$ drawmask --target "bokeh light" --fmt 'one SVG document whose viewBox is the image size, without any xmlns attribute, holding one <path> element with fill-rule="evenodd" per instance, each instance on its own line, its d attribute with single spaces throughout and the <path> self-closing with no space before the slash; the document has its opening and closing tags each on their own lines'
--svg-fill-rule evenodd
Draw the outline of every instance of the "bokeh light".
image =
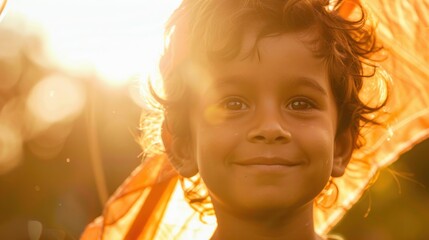
<svg viewBox="0 0 429 240">
<path fill-rule="evenodd" d="M 14 56 L 16 57 L 10 58 L 0 59 L 1 64 L 0 65 L 0 90 L 2 91 L 6 91 L 12 88 L 17 83 L 19 79 L 22 66 L 21 65 L 18 56 Z"/>
<path fill-rule="evenodd" d="M 21 158 L 23 142 L 21 134 L 19 129 L 12 125 L 0 120 L 0 175 L 6 173 L 14 168 L 21 162 Z"/>
<path fill-rule="evenodd" d="M 40 81 L 32 90 L 27 100 L 27 106 L 36 118 L 46 123 L 54 123 L 75 118 L 80 113 L 83 108 L 86 98 L 84 90 L 79 81 L 74 80 L 61 75 L 51 75 Z"/>
</svg>

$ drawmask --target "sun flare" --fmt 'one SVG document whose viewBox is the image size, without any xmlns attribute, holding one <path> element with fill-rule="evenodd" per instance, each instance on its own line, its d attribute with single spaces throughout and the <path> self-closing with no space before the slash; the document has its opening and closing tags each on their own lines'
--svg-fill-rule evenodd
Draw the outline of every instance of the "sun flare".
<svg viewBox="0 0 429 240">
<path fill-rule="evenodd" d="M 142 1 L 138 0 L 108 0 L 104 1 L 88 0 L 63 1 L 49 0 L 33 1 L 29 0 L 17 0 L 9 2 L 10 12 L 23 16 L 31 22 L 30 31 L 37 31 L 42 34 L 48 49 L 51 61 L 74 72 L 85 71 L 90 71 L 110 85 L 120 85 L 126 83 L 133 76 L 137 75 L 144 76 L 157 74 L 157 62 L 163 50 L 163 29 L 169 15 L 179 5 L 179 0 Z"/>
</svg>

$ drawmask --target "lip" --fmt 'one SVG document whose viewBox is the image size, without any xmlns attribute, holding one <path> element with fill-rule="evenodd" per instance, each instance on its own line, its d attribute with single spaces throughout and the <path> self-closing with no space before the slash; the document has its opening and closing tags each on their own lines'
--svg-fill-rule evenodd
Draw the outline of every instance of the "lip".
<svg viewBox="0 0 429 240">
<path fill-rule="evenodd" d="M 253 157 L 255 158 L 250 158 L 235 162 L 235 164 L 243 166 L 284 166 L 291 167 L 301 165 L 301 162 L 297 161 L 291 161 L 291 160 L 279 157 Z"/>
</svg>

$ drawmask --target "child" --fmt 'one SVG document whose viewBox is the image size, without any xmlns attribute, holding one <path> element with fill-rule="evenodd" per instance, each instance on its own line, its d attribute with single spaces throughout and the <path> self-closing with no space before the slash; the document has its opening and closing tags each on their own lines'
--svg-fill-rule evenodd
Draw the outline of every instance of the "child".
<svg viewBox="0 0 429 240">
<path fill-rule="evenodd" d="M 87 228 L 82 239 L 169 239 L 173 236 L 164 235 L 166 231 L 180 239 L 202 239 L 193 235 L 186 235 L 187 231 L 199 231 L 192 228 L 193 223 L 175 223 L 182 228 L 177 233 L 165 223 L 169 212 L 182 212 L 180 208 L 172 209 L 176 180 L 180 179 L 186 200 L 202 219 L 214 213 L 217 223 L 207 237 L 213 239 L 331 239 L 323 236 L 355 201 L 374 173 L 374 169 L 357 151 L 369 138 L 376 138 L 368 131 L 366 137 L 360 136 L 362 127 L 375 126 L 381 129 L 379 122 L 391 120 L 382 114 L 387 100 L 388 81 L 381 77 L 373 77 L 376 69 L 369 58 L 381 49 L 375 40 L 374 30 L 366 23 L 366 14 L 357 4 L 358 19 L 346 20 L 347 8 L 339 0 L 334 4 L 327 0 L 185 0 L 171 17 L 168 27 L 169 45 L 160 63 L 164 83 L 165 95 L 153 90 L 154 97 L 162 106 L 163 112 L 145 116 L 143 127 L 144 135 L 142 141 L 147 158 L 109 202 L 101 218 Z M 157 142 L 160 134 L 165 148 L 165 155 Z M 363 98 L 364 94 L 374 96 L 378 98 Z M 353 161 L 348 165 L 354 151 Z"/>
</svg>

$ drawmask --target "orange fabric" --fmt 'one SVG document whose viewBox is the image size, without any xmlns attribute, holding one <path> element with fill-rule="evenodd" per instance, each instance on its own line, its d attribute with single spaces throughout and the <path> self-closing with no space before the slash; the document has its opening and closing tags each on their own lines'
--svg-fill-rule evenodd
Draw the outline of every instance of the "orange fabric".
<svg viewBox="0 0 429 240">
<path fill-rule="evenodd" d="M 173 178 L 168 181 L 163 182 L 153 186 L 153 188 L 150 194 L 146 200 L 139 213 L 136 217 L 125 238 L 125 239 L 134 240 L 134 239 L 151 240 L 156 233 L 169 200 L 174 187 L 177 181 L 177 178 Z"/>
<path fill-rule="evenodd" d="M 122 237 L 120 239 L 151 239 L 156 232 L 156 228 L 160 221 L 178 177 L 176 173 L 170 165 L 165 155 L 160 155 L 148 159 L 131 174 L 108 201 L 105 207 L 102 218 L 97 219 L 87 227 L 81 237 L 81 239 L 111 239 L 107 233 L 110 228 L 115 228 L 119 221 L 124 218 L 128 214 L 135 215 L 122 225 L 127 226 L 116 230 L 115 234 Z M 139 199 L 144 202 L 135 214 L 130 213 L 133 206 Z M 141 234 L 143 232 L 148 235 Z"/>
<path fill-rule="evenodd" d="M 425 40 L 429 37 L 429 0 L 412 0 L 408 1 L 396 0 L 361 0 L 362 4 L 370 13 L 370 20 L 374 21 L 377 26 L 377 34 L 385 49 L 381 57 L 387 59 L 379 64 L 382 71 L 367 82 L 361 97 L 370 101 L 374 100 L 374 92 L 379 92 L 381 87 L 387 83 L 390 94 L 388 104 L 378 115 L 381 122 L 386 127 L 365 127 L 363 131 L 365 146 L 361 149 L 355 152 L 344 176 L 334 181 L 340 190 L 337 205 L 328 209 L 317 209 L 315 216 L 319 232 L 325 233 L 334 226 L 359 198 L 376 175 L 378 171 L 396 161 L 400 155 L 411 148 L 416 144 L 429 137 L 429 70 L 429 48 Z"/>
<path fill-rule="evenodd" d="M 354 153 L 344 176 L 333 180 L 339 189 L 337 197 L 337 204 L 327 207 L 315 205 L 315 223 L 316 231 L 320 234 L 326 234 L 342 217 L 360 197 L 379 170 L 391 164 L 403 153 L 419 142 L 429 137 L 429 58 L 429 48 L 425 40 L 429 37 L 429 0 L 360 0 L 368 10 L 373 19 L 377 23 L 379 38 L 387 50 L 382 53 L 387 60 L 381 63 L 380 67 L 385 70 L 367 81 L 361 97 L 369 101 L 375 101 L 374 96 L 383 95 L 386 86 L 389 90 L 390 96 L 388 104 L 378 115 L 384 125 L 379 126 L 365 127 L 362 132 L 365 140 L 365 145 Z M 137 239 L 153 239 L 156 234 L 156 228 L 163 225 L 163 215 L 178 177 L 171 167 L 165 155 L 161 154 L 147 160 L 135 170 L 132 174 L 116 192 L 106 205 L 102 217 L 95 220 L 84 232 L 81 239 L 131 239 L 138 235 Z M 174 235 L 176 239 L 188 239 L 186 233 L 191 227 L 198 228 L 194 222 L 177 222 L 183 231 Z M 353 9 L 344 9 L 341 14 L 353 13 Z M 181 211 L 179 208 L 170 211 Z M 162 231 L 169 231 L 167 227 Z M 195 218 L 199 216 L 189 216 Z"/>
</svg>

